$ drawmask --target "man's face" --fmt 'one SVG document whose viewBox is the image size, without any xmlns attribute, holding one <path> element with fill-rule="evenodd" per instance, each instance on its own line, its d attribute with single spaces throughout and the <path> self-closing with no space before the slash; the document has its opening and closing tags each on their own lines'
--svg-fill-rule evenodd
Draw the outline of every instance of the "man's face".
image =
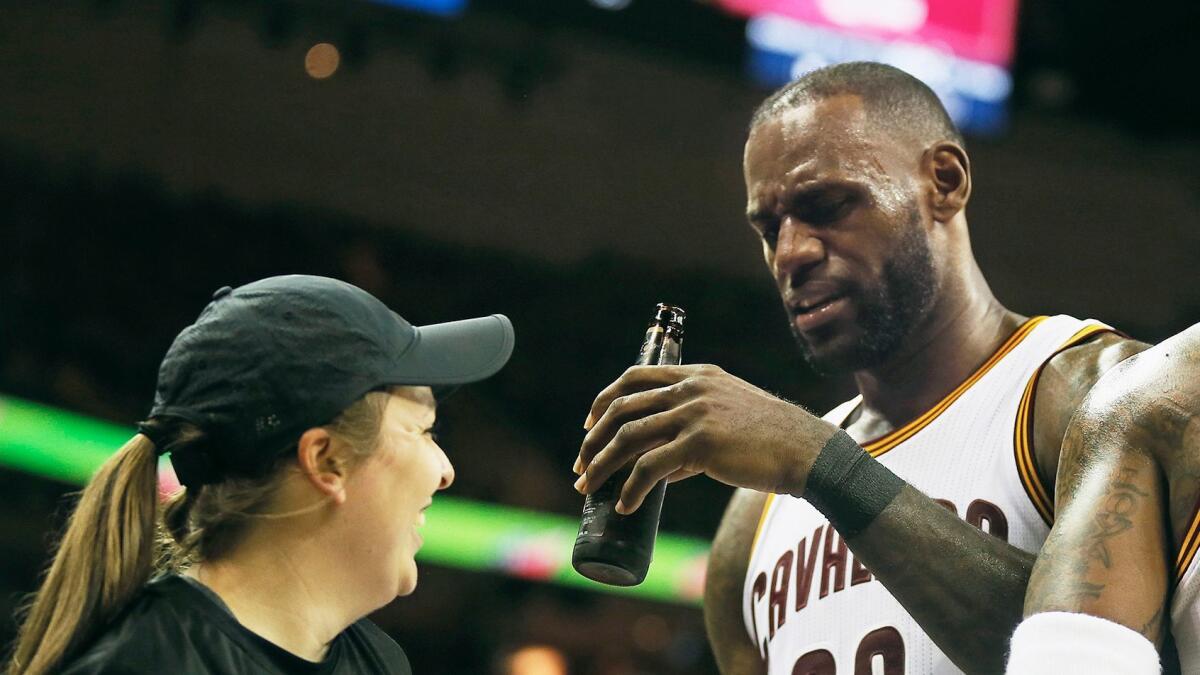
<svg viewBox="0 0 1200 675">
<path fill-rule="evenodd" d="M 802 353 L 812 366 L 822 372 L 844 372 L 872 367 L 889 359 L 933 303 L 937 290 L 934 260 L 920 202 L 919 149 L 912 149 L 871 127 L 857 96 L 837 96 L 801 105 L 763 121 L 752 130 L 745 149 L 744 170 L 748 198 L 747 213 L 751 224 L 761 238 L 765 260 L 773 275 Z"/>
</svg>

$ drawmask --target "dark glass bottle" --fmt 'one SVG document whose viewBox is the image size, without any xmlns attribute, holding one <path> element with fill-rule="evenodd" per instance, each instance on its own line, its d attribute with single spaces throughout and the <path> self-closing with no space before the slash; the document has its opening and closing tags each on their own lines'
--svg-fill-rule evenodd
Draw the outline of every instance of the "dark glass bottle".
<svg viewBox="0 0 1200 675">
<path fill-rule="evenodd" d="M 661 481 L 651 490 L 638 510 L 627 516 L 616 513 L 615 507 L 632 467 L 626 466 L 617 472 L 585 499 L 580 528 L 573 550 L 572 564 L 581 575 L 606 584 L 622 586 L 635 586 L 645 579 L 652 557 L 667 480 Z M 645 335 L 636 365 L 678 365 L 680 361 L 684 319 L 686 315 L 682 308 L 660 303 Z"/>
</svg>

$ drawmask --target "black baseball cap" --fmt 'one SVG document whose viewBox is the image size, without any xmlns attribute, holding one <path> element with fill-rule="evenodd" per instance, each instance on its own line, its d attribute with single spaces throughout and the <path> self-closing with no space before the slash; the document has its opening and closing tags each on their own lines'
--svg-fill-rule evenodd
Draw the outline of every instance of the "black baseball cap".
<svg viewBox="0 0 1200 675">
<path fill-rule="evenodd" d="M 394 385 L 427 385 L 439 394 L 493 375 L 509 360 L 515 341 L 511 323 L 503 314 L 415 327 L 366 291 L 343 281 L 319 276 L 291 275 L 266 278 L 235 288 L 220 288 L 195 322 L 178 334 L 161 364 L 150 418 L 179 417 L 201 428 L 210 439 L 197 457 L 171 457 L 183 485 L 201 485 L 234 474 L 250 474 L 273 463 L 305 430 L 331 422 L 342 411 L 369 392 Z M 154 425 L 142 424 L 143 434 Z"/>
</svg>

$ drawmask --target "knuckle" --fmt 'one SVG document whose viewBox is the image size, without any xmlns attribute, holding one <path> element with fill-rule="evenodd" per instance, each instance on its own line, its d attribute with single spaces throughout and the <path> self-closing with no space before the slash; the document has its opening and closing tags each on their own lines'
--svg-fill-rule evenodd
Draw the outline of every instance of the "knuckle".
<svg viewBox="0 0 1200 675">
<path fill-rule="evenodd" d="M 629 434 L 628 425 L 624 425 L 614 434 L 611 445 L 615 447 L 620 447 L 627 443 Z"/>
<path fill-rule="evenodd" d="M 653 457 L 644 456 L 633 464 L 627 484 L 636 491 L 642 486 L 649 482 L 655 467 Z"/>
<path fill-rule="evenodd" d="M 640 419 L 623 424 L 614 435 L 613 442 L 614 445 L 621 446 L 628 444 L 636 435 L 643 423 Z"/>
<path fill-rule="evenodd" d="M 641 459 L 634 463 L 631 469 L 629 477 L 626 484 L 632 487 L 636 487 L 643 478 L 646 472 L 646 459 Z"/>
<path fill-rule="evenodd" d="M 620 414 L 629 404 L 629 396 L 622 396 L 613 400 L 609 405 L 609 411 L 615 414 Z"/>
<path fill-rule="evenodd" d="M 601 452 L 594 457 L 591 463 L 586 467 L 585 472 L 589 482 L 594 482 L 602 472 L 605 466 L 607 458 L 607 453 Z"/>
</svg>

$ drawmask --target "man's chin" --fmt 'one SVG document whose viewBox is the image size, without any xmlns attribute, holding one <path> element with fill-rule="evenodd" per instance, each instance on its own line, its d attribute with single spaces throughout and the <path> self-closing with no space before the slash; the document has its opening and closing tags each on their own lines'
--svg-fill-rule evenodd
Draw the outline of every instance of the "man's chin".
<svg viewBox="0 0 1200 675">
<path fill-rule="evenodd" d="M 825 355 L 819 356 L 807 351 L 804 355 L 805 361 L 814 372 L 823 377 L 834 377 L 848 374 L 853 372 L 858 369 L 847 359 L 841 358 L 840 355 Z"/>
<path fill-rule="evenodd" d="M 832 336 L 826 339 L 811 339 L 796 333 L 796 341 L 803 358 L 810 368 L 820 375 L 825 376 L 845 375 L 861 368 L 859 362 L 861 356 L 853 340 L 837 339 L 841 336 Z"/>
</svg>

